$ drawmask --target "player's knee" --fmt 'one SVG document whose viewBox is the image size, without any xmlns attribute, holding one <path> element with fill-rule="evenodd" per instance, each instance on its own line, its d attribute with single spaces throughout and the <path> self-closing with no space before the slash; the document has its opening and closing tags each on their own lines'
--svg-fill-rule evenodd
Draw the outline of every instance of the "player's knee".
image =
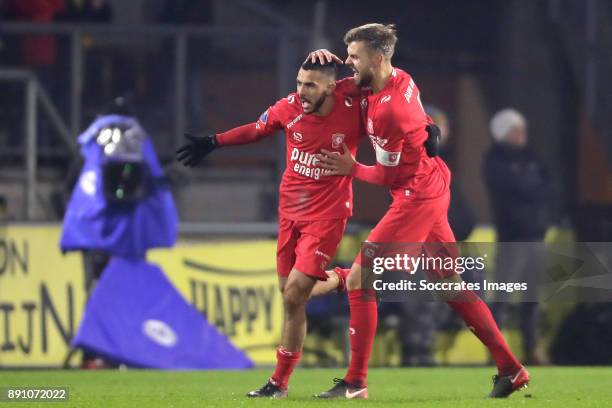
<svg viewBox="0 0 612 408">
<path fill-rule="evenodd" d="M 283 293 L 283 302 L 287 313 L 291 313 L 298 310 L 304 308 L 306 303 L 308 299 L 309 293 L 307 293 L 296 285 L 287 285 Z"/>
</svg>

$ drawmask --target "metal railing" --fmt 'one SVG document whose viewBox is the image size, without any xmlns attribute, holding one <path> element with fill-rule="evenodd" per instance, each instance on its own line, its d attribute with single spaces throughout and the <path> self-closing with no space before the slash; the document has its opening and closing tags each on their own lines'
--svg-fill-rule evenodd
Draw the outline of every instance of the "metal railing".
<svg viewBox="0 0 612 408">
<path fill-rule="evenodd" d="M 309 39 L 305 33 L 296 31 L 288 26 L 276 28 L 228 28 L 209 26 L 184 25 L 178 26 L 163 25 L 127 26 L 88 24 L 45 24 L 23 23 L 3 23 L 2 31 L 5 35 L 20 34 L 44 34 L 69 35 L 71 44 L 70 70 L 71 74 L 70 87 L 70 128 L 73 134 L 77 134 L 81 128 L 81 111 L 83 87 L 83 52 L 81 44 L 83 35 L 111 36 L 122 35 L 128 37 L 132 35 L 144 35 L 158 38 L 165 37 L 172 37 L 175 52 L 174 65 L 175 92 L 174 97 L 175 136 L 180 136 L 184 129 L 186 74 L 188 52 L 186 44 L 189 38 L 217 37 L 235 37 L 247 40 L 259 37 L 269 38 L 278 43 L 276 60 L 278 76 L 278 96 L 284 96 L 294 83 L 294 61 L 296 61 L 296 50 L 292 43 Z"/>
<path fill-rule="evenodd" d="M 27 219 L 33 219 L 35 211 L 37 168 L 37 130 L 38 106 L 39 102 L 66 146 L 71 155 L 77 155 L 78 153 L 69 130 L 54 105 L 46 91 L 41 87 L 39 82 L 33 73 L 27 70 L 7 69 L 0 69 L 0 81 L 20 82 L 24 83 L 24 120 L 23 125 L 25 136 L 25 184 L 25 209 Z"/>
<path fill-rule="evenodd" d="M 1 79 L 15 81 L 23 81 L 26 85 L 24 108 L 26 181 L 26 219 L 32 219 L 35 211 L 37 144 L 37 123 L 39 119 L 36 108 L 36 100 L 40 101 L 48 115 L 54 128 L 60 135 L 72 153 L 76 152 L 75 138 L 83 129 L 84 123 L 83 104 L 84 78 L 84 68 L 86 57 L 83 47 L 83 40 L 86 36 L 99 38 L 121 36 L 127 39 L 139 36 L 159 40 L 171 40 L 173 57 L 172 131 L 169 145 L 175 147 L 181 140 L 186 124 L 189 49 L 188 41 L 192 39 L 240 39 L 247 43 L 255 39 L 277 46 L 260 50 L 268 61 L 275 61 L 276 79 L 276 97 L 284 96 L 293 88 L 296 64 L 305 50 L 308 34 L 287 24 L 282 26 L 269 28 L 235 28 L 187 25 L 176 26 L 164 25 L 126 26 L 91 24 L 62 24 L 2 23 L 2 35 L 7 36 L 51 35 L 69 38 L 69 62 L 69 76 L 67 87 L 69 94 L 67 120 L 63 119 L 49 96 L 31 71 L 20 69 L 2 69 Z M 277 179 L 279 179 L 284 162 L 284 143 L 279 141 L 276 145 Z"/>
</svg>

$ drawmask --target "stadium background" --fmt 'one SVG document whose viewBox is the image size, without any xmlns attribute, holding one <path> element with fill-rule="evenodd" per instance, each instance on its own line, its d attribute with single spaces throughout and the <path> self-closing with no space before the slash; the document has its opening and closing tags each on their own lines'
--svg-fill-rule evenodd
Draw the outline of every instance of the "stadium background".
<svg viewBox="0 0 612 408">
<path fill-rule="evenodd" d="M 156 251 L 150 258 L 161 264 L 177 288 L 223 332 L 260 364 L 271 364 L 280 332 L 281 302 L 277 291 L 269 292 L 274 306 L 268 316 L 261 302 L 250 308 L 233 305 L 227 287 L 237 286 L 240 290 L 260 286 L 263 292 L 274 285 L 274 241 L 278 179 L 284 167 L 284 146 L 280 136 L 250 146 L 220 150 L 195 171 L 186 171 L 174 162 L 173 153 L 186 129 L 200 133 L 220 131 L 256 119 L 267 106 L 293 90 L 296 69 L 309 50 L 326 47 L 344 56 L 343 33 L 347 28 L 370 21 L 394 22 L 400 37 L 393 64 L 410 72 L 419 84 L 423 100 L 449 113 L 452 135 L 452 170 L 476 213 L 479 226 L 468 239 L 480 242 L 496 240 L 481 172 L 482 158 L 491 141 L 487 123 L 496 110 L 510 105 L 523 112 L 529 121 L 530 141 L 554 175 L 557 197 L 549 240 L 610 241 L 612 234 L 612 131 L 608 122 L 612 110 L 611 3 L 601 0 L 475 1 L 387 1 L 373 7 L 371 2 L 299 1 L 177 1 L 149 0 L 83 2 L 103 4 L 96 12 L 68 8 L 28 21 L 14 18 L 9 0 L 0 0 L 0 212 L 3 222 L 0 251 L 1 367 L 58 367 L 64 364 L 69 341 L 77 328 L 85 299 L 78 255 L 62 255 L 57 246 L 60 223 L 79 163 L 75 140 L 108 101 L 118 95 L 128 96 L 145 128 L 151 133 L 159 156 L 170 179 L 181 218 L 180 241 L 175 249 Z M 346 342 L 341 330 L 347 325 L 347 310 L 340 302 L 324 313 L 313 312 L 317 323 L 329 321 L 329 328 L 308 338 L 303 365 L 325 366 L 345 364 Z M 355 213 L 336 262 L 349 263 L 368 229 L 380 218 L 389 202 L 384 190 L 355 183 Z M 445 349 L 445 332 L 438 332 L 436 362 L 446 364 L 487 364 L 488 355 L 465 329 L 450 349 Z M 380 324 L 372 365 L 397 366 L 402 362 L 392 317 Z M 559 324 L 576 305 L 550 307 L 542 321 L 543 353 L 558 334 Z M 248 272 L 270 270 L 266 278 L 237 278 L 191 271 L 181 260 L 188 258 L 221 268 Z M 195 289 L 200 281 L 219 286 L 220 300 L 214 307 L 205 305 Z M 515 349 L 519 343 L 512 321 L 505 329 Z M 28 41 L 43 36 L 43 49 L 27 48 Z M 360 153 L 367 162 L 370 149 L 365 145 Z M 21 0 L 36 5 L 45 1 Z"/>
</svg>

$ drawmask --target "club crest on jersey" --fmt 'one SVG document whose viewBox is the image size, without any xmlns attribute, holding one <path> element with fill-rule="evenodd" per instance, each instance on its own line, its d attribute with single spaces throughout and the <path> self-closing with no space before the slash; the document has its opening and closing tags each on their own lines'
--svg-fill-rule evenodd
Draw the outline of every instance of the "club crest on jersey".
<svg viewBox="0 0 612 408">
<path fill-rule="evenodd" d="M 367 132 L 371 134 L 375 133 L 374 132 L 373 126 L 373 122 L 371 118 L 368 118 L 367 123 Z"/>
<path fill-rule="evenodd" d="M 352 107 L 353 103 L 352 98 L 348 97 L 346 97 L 344 102 L 347 107 Z"/>
<path fill-rule="evenodd" d="M 302 142 L 303 138 L 303 135 L 299 132 L 293 132 L 293 139 L 297 142 Z"/>
<path fill-rule="evenodd" d="M 268 111 L 270 110 L 266 110 L 265 113 L 264 111 L 260 117 L 260 121 L 264 124 L 266 124 L 268 117 Z"/>
<path fill-rule="evenodd" d="M 391 98 L 391 95 L 386 95 L 382 97 L 380 101 L 381 105 L 383 103 L 389 102 Z"/>
<path fill-rule="evenodd" d="M 332 148 L 337 149 L 335 148 L 340 148 L 344 142 L 345 136 L 345 135 L 340 133 L 336 133 L 331 136 L 332 140 Z"/>
</svg>

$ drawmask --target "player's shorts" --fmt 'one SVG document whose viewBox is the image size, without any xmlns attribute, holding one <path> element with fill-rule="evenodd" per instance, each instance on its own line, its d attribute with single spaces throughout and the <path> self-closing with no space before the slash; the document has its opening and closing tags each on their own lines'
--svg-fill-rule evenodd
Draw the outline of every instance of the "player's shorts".
<svg viewBox="0 0 612 408">
<path fill-rule="evenodd" d="M 370 252 L 366 252 L 366 256 L 392 256 L 396 254 L 406 254 L 410 256 L 419 256 L 425 247 L 425 253 L 434 250 L 439 256 L 442 251 L 449 256 L 456 256 L 455 238 L 449 224 L 447 215 L 450 199 L 450 191 L 435 199 L 424 199 L 416 200 L 411 197 L 395 199 L 387 212 L 370 233 L 364 246 L 364 250 L 371 246 Z M 445 278 L 455 273 L 447 270 L 440 271 L 427 271 L 430 278 Z M 356 257 L 355 263 L 362 265 L 361 251 Z M 428 243 L 424 247 L 418 243 Z"/>
<path fill-rule="evenodd" d="M 347 219 L 340 219 L 313 221 L 293 221 L 280 217 L 279 222 L 277 253 L 277 271 L 280 276 L 287 277 L 293 268 L 305 274 L 320 280 L 327 280 L 327 275 L 324 270 L 334 257 L 343 235 Z"/>
</svg>

